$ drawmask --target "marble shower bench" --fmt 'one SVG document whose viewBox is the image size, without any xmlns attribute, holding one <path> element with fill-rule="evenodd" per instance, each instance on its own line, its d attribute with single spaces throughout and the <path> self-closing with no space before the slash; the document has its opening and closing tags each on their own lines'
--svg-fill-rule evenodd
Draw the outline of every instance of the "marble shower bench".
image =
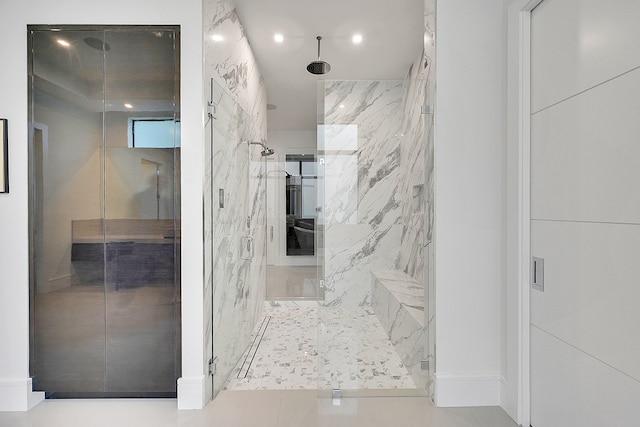
<svg viewBox="0 0 640 427">
<path fill-rule="evenodd" d="M 409 275 L 399 270 L 371 270 L 371 304 L 373 309 L 417 387 L 426 388 L 428 378 L 427 371 L 421 370 L 421 361 L 426 357 L 427 335 L 425 312 L 424 286 Z"/>
</svg>

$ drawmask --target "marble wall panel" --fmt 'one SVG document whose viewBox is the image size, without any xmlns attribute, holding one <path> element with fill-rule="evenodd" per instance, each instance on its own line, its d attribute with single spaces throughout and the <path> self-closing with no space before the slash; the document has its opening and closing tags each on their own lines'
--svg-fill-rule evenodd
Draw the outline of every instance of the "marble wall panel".
<svg viewBox="0 0 640 427">
<path fill-rule="evenodd" d="M 400 193 L 402 198 L 402 215 L 403 231 L 399 264 L 398 268 L 421 282 L 425 277 L 425 262 L 424 247 L 432 241 L 433 218 L 433 171 L 434 167 L 433 154 L 433 121 L 435 81 L 432 74 L 435 69 L 433 61 L 434 55 L 432 37 L 425 37 L 426 48 L 422 51 L 410 68 L 407 75 L 404 98 L 402 131 L 403 139 L 401 161 Z M 430 21 L 427 17 L 434 18 L 432 14 L 426 14 L 425 23 Z M 425 32 L 431 31 L 428 23 Z"/>
<path fill-rule="evenodd" d="M 425 32 L 424 43 L 426 67 L 428 71 L 424 77 L 426 81 L 426 89 L 425 103 L 428 115 L 425 122 L 426 144 L 426 178 L 425 187 L 426 195 L 425 226 L 427 241 L 425 263 L 425 319 L 427 323 L 427 344 L 425 358 L 431 364 L 427 377 L 427 394 L 433 398 L 435 391 L 434 373 L 436 364 L 435 353 L 435 337 L 436 333 L 435 316 L 435 276 L 434 271 L 435 243 L 433 237 L 433 232 L 435 224 L 434 209 L 434 119 L 434 114 L 437 107 L 435 103 L 436 81 L 436 46 L 435 42 L 436 26 L 435 14 L 436 10 L 436 0 L 425 0 Z"/>
<path fill-rule="evenodd" d="M 398 260 L 401 229 L 400 221 L 401 201 L 397 197 L 400 173 L 401 138 L 402 81 L 326 81 L 324 85 L 324 125 L 319 150 L 324 159 L 324 209 L 323 216 L 324 236 L 325 306 L 349 305 L 368 306 L 370 299 L 369 272 L 372 266 L 393 268 Z"/>
<path fill-rule="evenodd" d="M 325 276 L 328 292 L 327 305 L 335 305 L 349 294 L 358 295 L 346 298 L 363 305 L 367 302 L 368 292 L 358 284 L 368 284 L 367 280 L 354 280 L 364 265 L 372 265 L 376 254 L 383 253 L 381 268 L 398 268 L 421 282 L 425 280 L 425 257 L 424 248 L 431 240 L 433 224 L 433 96 L 429 94 L 435 89 L 431 76 L 433 51 L 423 50 L 409 70 L 405 81 L 326 81 L 324 89 L 324 123 L 320 147 L 325 159 L 324 182 Z M 399 242 L 389 238 L 396 235 L 396 226 L 401 228 Z M 369 227 L 367 232 L 362 228 L 365 224 Z M 347 224 L 359 227 L 342 227 Z"/>
<path fill-rule="evenodd" d="M 372 308 L 411 376 L 416 386 L 426 389 L 428 384 L 428 376 L 426 371 L 422 369 L 421 364 L 427 343 L 427 329 L 424 322 L 424 285 L 407 274 L 398 270 L 381 270 L 373 269 L 371 275 L 372 299 Z"/>
<path fill-rule="evenodd" d="M 213 380 L 213 389 L 207 381 L 207 397 L 212 397 L 220 388 L 249 343 L 252 330 L 261 314 L 266 291 L 266 270 L 264 248 L 266 242 L 264 163 L 256 146 L 249 145 L 248 141 L 266 142 L 267 129 L 266 114 L 266 89 L 254 56 L 232 2 L 228 0 L 205 0 L 203 4 L 205 39 L 205 87 L 211 87 L 205 98 L 217 105 L 216 119 L 207 123 L 207 128 L 214 127 L 213 137 L 208 135 L 206 142 L 213 158 L 205 161 L 206 178 L 204 200 L 207 225 L 205 235 L 205 322 L 212 323 L 205 331 L 205 364 L 213 357 L 217 357 L 217 372 Z M 224 209 L 219 206 L 219 189 L 224 189 Z M 213 34 L 223 36 L 223 42 L 213 41 Z M 252 240 L 252 251 L 246 248 L 250 236 Z"/>
</svg>

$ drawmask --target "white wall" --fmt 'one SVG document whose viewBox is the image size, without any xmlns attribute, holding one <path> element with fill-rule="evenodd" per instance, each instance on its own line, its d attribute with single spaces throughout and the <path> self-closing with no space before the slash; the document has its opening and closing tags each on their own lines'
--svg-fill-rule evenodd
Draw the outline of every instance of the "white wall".
<svg viewBox="0 0 640 427">
<path fill-rule="evenodd" d="M 70 104 L 39 92 L 35 97 L 36 106 L 34 113 L 35 121 L 47 126 L 48 140 L 42 154 L 43 170 L 43 206 L 47 214 L 43 217 L 42 232 L 42 248 L 40 262 L 42 276 L 37 283 L 39 293 L 48 292 L 70 286 L 72 281 L 71 247 L 72 239 L 71 224 L 74 219 L 100 218 L 102 214 L 102 182 L 99 172 L 101 168 L 102 115 L 85 111 Z"/>
<path fill-rule="evenodd" d="M 203 326 L 202 321 L 202 145 L 203 138 L 202 35 L 201 1 L 195 0 L 154 2 L 146 0 L 116 0 L 106 3 L 95 3 L 78 0 L 62 0 L 53 6 L 48 0 L 27 0 L 19 2 L 5 2 L 0 19 L 0 37 L 11 42 L 0 45 L 0 57 L 12 59 L 4 62 L 0 82 L 0 117 L 9 118 L 9 158 L 11 193 L 0 195 L 0 269 L 0 349 L 0 410 L 25 410 L 42 398 L 40 394 L 32 394 L 29 376 L 28 225 L 28 198 L 27 46 L 27 24 L 156 24 L 181 25 L 182 171 L 182 210 L 183 214 L 182 239 L 182 375 L 178 388 L 178 403 L 181 408 L 204 406 L 202 355 Z"/>
<path fill-rule="evenodd" d="M 501 372 L 501 354 L 503 225 L 504 145 L 503 63 L 504 43 L 502 0 L 446 0 L 437 3 L 437 77 L 435 147 L 435 218 L 436 348 L 436 404 L 440 406 L 495 405 L 500 404 Z"/>
</svg>

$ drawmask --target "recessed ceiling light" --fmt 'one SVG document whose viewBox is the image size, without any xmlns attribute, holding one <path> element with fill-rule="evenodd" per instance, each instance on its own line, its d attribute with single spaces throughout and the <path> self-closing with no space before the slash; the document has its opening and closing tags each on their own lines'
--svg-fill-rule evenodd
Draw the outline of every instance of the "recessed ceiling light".
<svg viewBox="0 0 640 427">
<path fill-rule="evenodd" d="M 274 37 L 275 42 L 278 43 L 282 43 L 284 40 L 284 38 L 282 34 L 275 34 Z"/>
<path fill-rule="evenodd" d="M 124 103 L 124 107 L 126 107 L 128 109 L 132 109 L 133 107 L 133 105 L 129 103 Z"/>
<path fill-rule="evenodd" d="M 57 39 L 57 43 L 62 46 L 65 47 L 70 47 L 70 43 L 63 39 Z"/>
<path fill-rule="evenodd" d="M 339 107 L 340 108 L 345 108 L 345 105 L 344 104 L 340 104 Z"/>
<path fill-rule="evenodd" d="M 218 34 L 213 34 L 211 38 L 212 38 L 212 40 L 216 42 L 220 42 L 224 40 L 224 37 Z"/>
<path fill-rule="evenodd" d="M 363 38 L 361 34 L 354 34 L 352 38 L 352 42 L 355 44 L 360 44 L 362 42 Z"/>
</svg>

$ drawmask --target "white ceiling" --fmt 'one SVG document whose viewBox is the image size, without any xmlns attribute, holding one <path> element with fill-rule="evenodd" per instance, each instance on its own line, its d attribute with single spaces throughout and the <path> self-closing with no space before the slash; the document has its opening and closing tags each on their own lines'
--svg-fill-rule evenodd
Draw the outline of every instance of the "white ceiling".
<svg viewBox="0 0 640 427">
<path fill-rule="evenodd" d="M 268 111 L 268 130 L 316 130 L 316 94 L 317 80 L 370 79 L 403 79 L 421 51 L 424 31 L 424 0 L 234 0 L 239 17 L 256 58 L 267 88 L 267 103 L 276 105 L 277 109 Z M 329 73 L 322 76 L 316 76 L 306 72 L 306 66 L 312 61 L 317 59 L 317 35 L 323 36 L 321 44 L 321 60 L 328 62 L 332 67 Z M 363 43 L 355 46 L 350 39 L 355 32 L 363 35 Z M 278 45 L 273 39 L 275 32 L 284 35 L 284 42 Z"/>
</svg>

